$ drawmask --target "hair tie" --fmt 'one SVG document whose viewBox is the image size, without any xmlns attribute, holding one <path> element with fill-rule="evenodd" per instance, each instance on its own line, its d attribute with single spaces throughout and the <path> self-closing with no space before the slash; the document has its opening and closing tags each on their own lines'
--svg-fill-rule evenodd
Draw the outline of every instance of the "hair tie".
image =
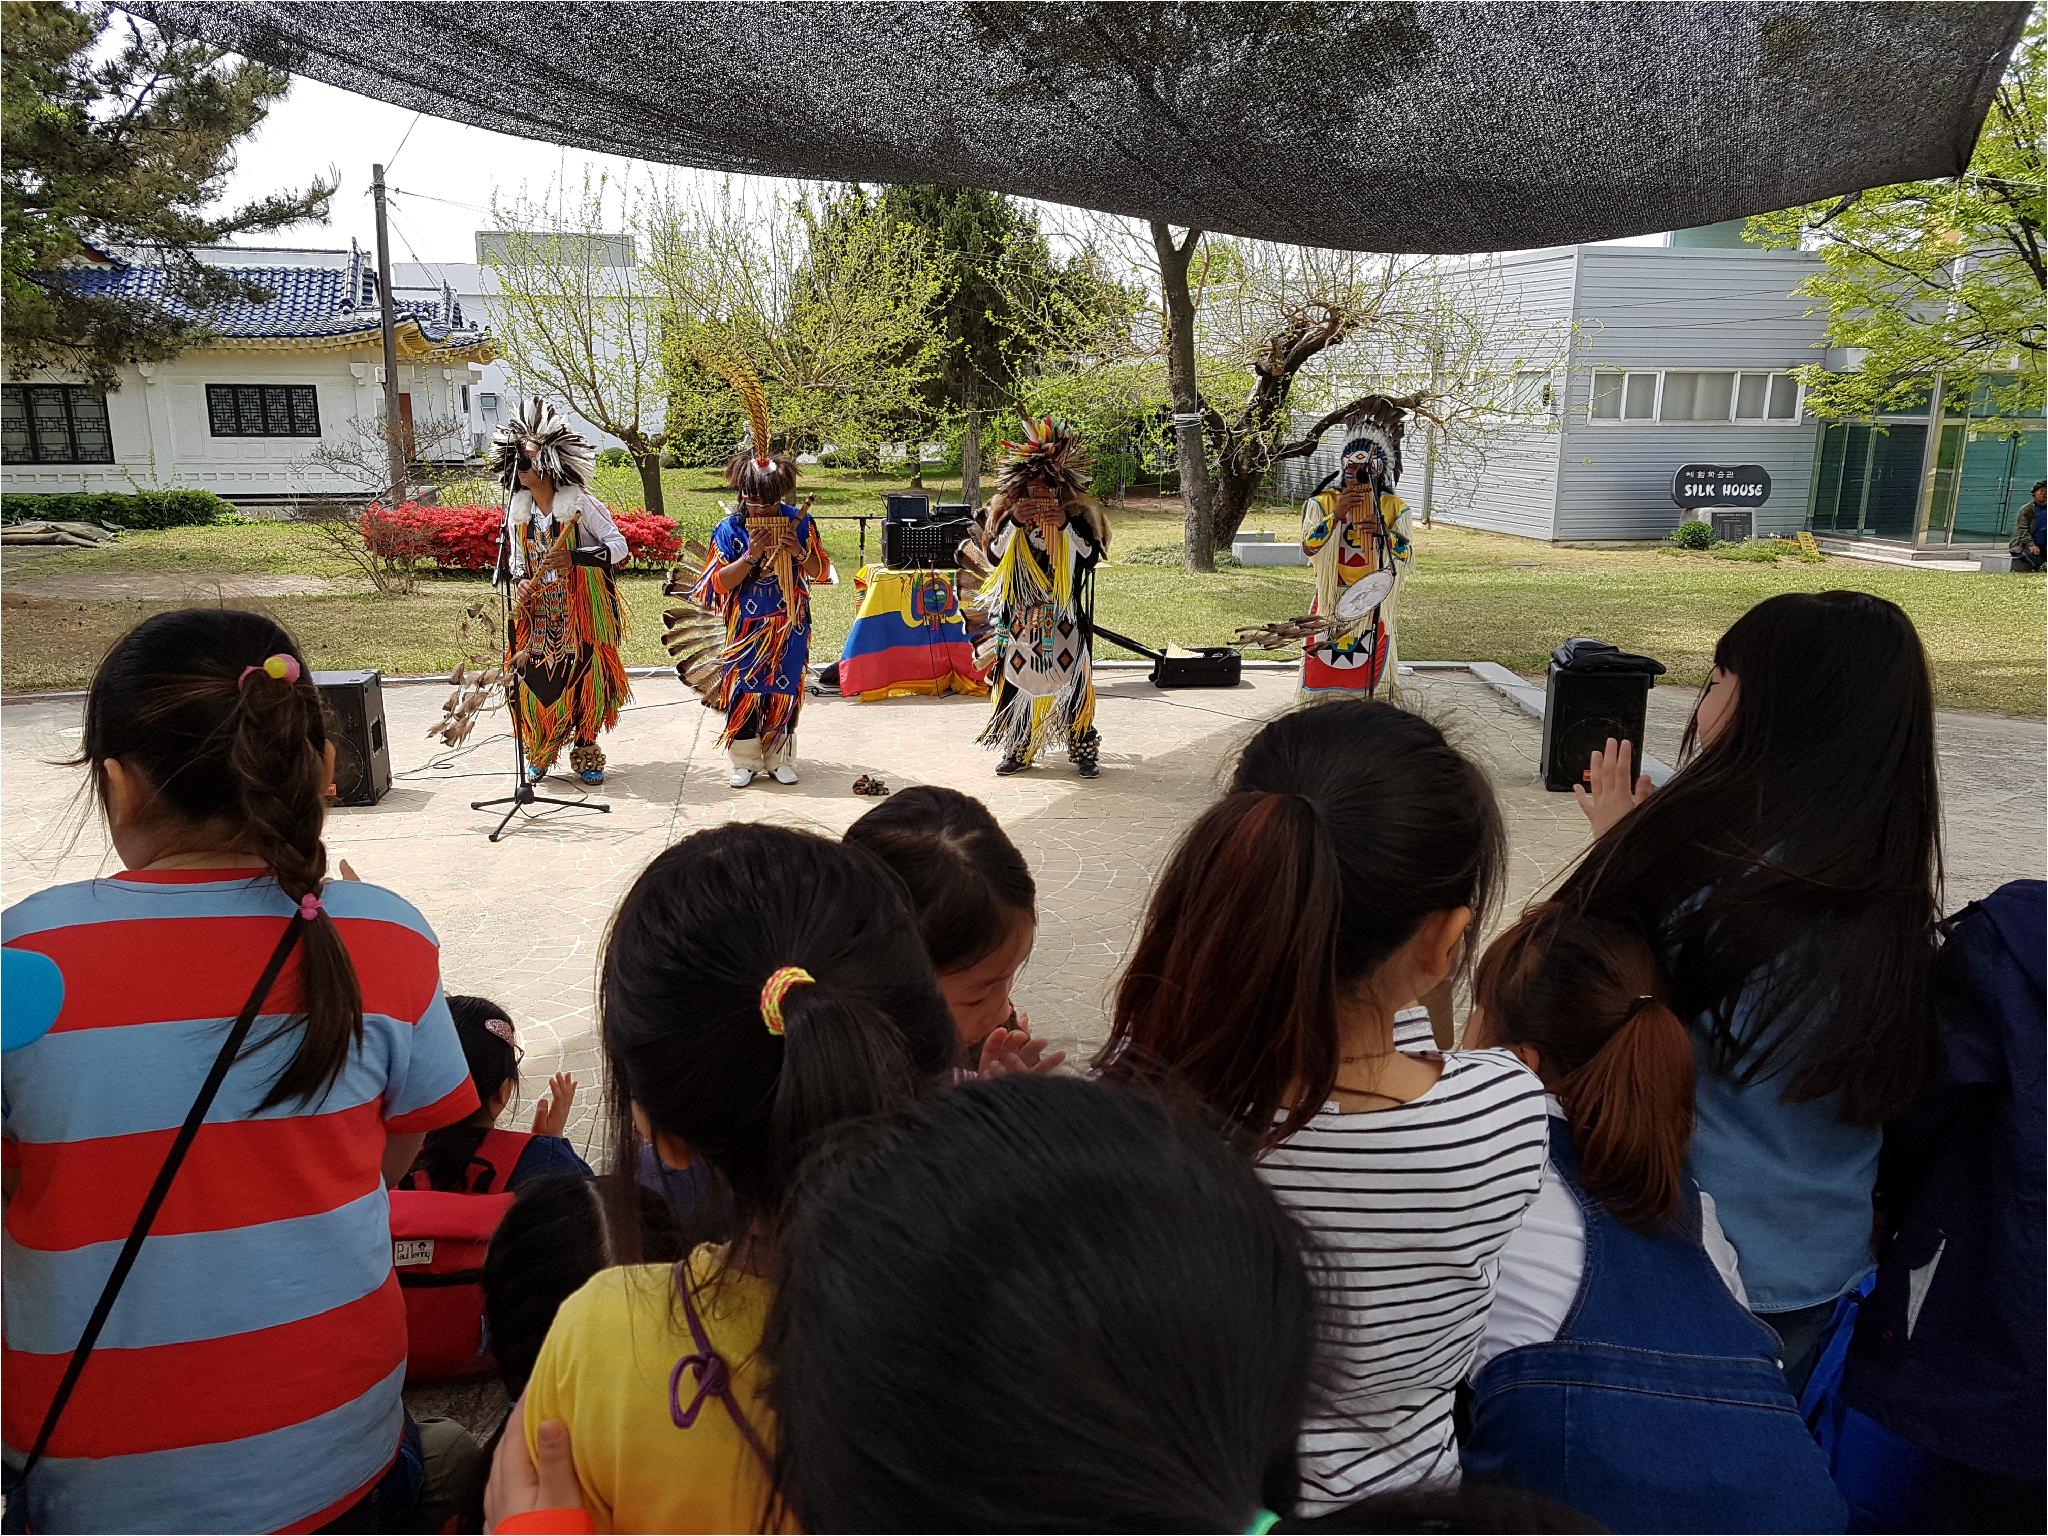
<svg viewBox="0 0 2048 1536">
<path fill-rule="evenodd" d="M 296 684 L 301 678 L 302 670 L 297 659 L 286 653 L 277 653 L 267 658 L 259 665 L 244 667 L 238 678 L 238 690 L 246 690 L 252 678 L 261 675 L 290 684 Z"/>
<path fill-rule="evenodd" d="M 774 971 L 764 984 L 760 995 L 759 1006 L 761 1016 L 769 1032 L 776 1036 L 784 1036 L 785 1030 L 782 1009 L 783 999 L 790 989 L 799 984 L 814 984 L 814 977 L 801 967 L 787 966 Z"/>
<path fill-rule="evenodd" d="M 1280 1516 L 1271 1510 L 1261 1509 L 1247 1527 L 1246 1536 L 1267 1536 L 1280 1522 Z"/>
<path fill-rule="evenodd" d="M 1617 1024 L 1616 1029 L 1624 1027 L 1646 1008 L 1656 1003 L 1657 999 L 1652 995 L 1645 994 L 1637 996 Z"/>
<path fill-rule="evenodd" d="M 516 1046 L 515 1031 L 510 1021 L 499 1018 L 492 1018 L 484 1021 L 483 1026 L 486 1031 L 499 1038 L 509 1045 Z"/>
<path fill-rule="evenodd" d="M 308 893 L 298 902 L 298 915 L 303 921 L 312 922 L 324 909 L 324 904 L 318 893 Z"/>
</svg>

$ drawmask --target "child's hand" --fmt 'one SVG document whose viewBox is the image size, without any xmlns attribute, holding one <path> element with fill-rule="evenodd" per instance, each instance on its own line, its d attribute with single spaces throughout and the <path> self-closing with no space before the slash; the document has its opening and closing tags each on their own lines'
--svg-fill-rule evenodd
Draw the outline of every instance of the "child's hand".
<svg viewBox="0 0 2048 1536">
<path fill-rule="evenodd" d="M 555 1419 L 542 1424 L 536 1433 L 537 1458 L 529 1453 L 524 1428 L 524 1399 L 514 1407 L 492 1462 L 484 1497 L 484 1531 L 493 1532 L 505 1521 L 539 1511 L 572 1511 L 583 1515 L 582 1492 L 570 1451 L 568 1427 Z M 587 1521 L 550 1525 L 549 1529 L 590 1529 Z"/>
<path fill-rule="evenodd" d="M 1604 749 L 1591 755 L 1587 783 L 1573 786 L 1575 800 L 1589 823 L 1596 840 L 1621 821 L 1634 808 L 1648 798 L 1653 787 L 1647 775 L 1637 777 L 1632 774 L 1632 744 L 1608 738 Z"/>
<path fill-rule="evenodd" d="M 572 1074 L 557 1071 L 550 1079 L 549 1092 L 541 1098 L 536 1107 L 531 1132 L 538 1136 L 561 1136 L 565 1133 L 578 1084 Z"/>
<path fill-rule="evenodd" d="M 1028 1028 L 1028 1016 L 1020 1013 L 1013 1016 L 1013 1024 L 993 1030 L 983 1041 L 980 1049 L 979 1072 L 982 1077 L 993 1077 L 1015 1073 L 1052 1073 L 1068 1058 L 1065 1051 L 1046 1052 L 1045 1043 L 1030 1036 Z"/>
</svg>

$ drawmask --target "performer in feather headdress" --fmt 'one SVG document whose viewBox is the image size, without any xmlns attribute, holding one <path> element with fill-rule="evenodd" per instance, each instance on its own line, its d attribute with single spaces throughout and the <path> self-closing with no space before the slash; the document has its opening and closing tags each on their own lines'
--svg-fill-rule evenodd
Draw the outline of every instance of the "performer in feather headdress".
<svg viewBox="0 0 2048 1536">
<path fill-rule="evenodd" d="M 1099 734 L 1094 726 L 1095 696 L 1092 679 L 1092 576 L 1109 542 L 1106 521 L 1087 496 L 1086 459 L 1076 434 L 1067 424 L 1049 419 L 1029 423 L 1022 443 L 1005 443 L 996 490 L 989 503 L 982 546 L 996 539 L 996 567 L 980 588 L 980 599 L 994 622 L 998 654 L 990 680 L 996 689 L 992 714 L 979 739 L 1001 750 L 998 774 L 1012 774 L 1030 765 L 1046 748 L 1065 749 L 1084 778 L 1099 772 Z"/>
<path fill-rule="evenodd" d="M 536 398 L 493 436 L 491 467 L 507 492 L 507 507 L 493 581 L 516 583 L 507 666 L 520 685 L 511 690 L 514 718 L 534 781 L 543 777 L 572 739 L 571 766 L 585 784 L 602 784 L 606 757 L 596 743 L 599 732 L 612 728 L 631 693 L 619 650 L 626 633 L 625 611 L 617 592 L 615 570 L 629 558 L 628 545 L 607 508 L 587 488 L 596 462 L 593 447 Z"/>
<path fill-rule="evenodd" d="M 1315 613 L 1328 626 L 1306 642 L 1301 686 L 1305 694 L 1374 692 L 1382 679 L 1396 687 L 1394 610 L 1396 592 L 1411 563 L 1411 513 L 1393 488 L 1400 474 L 1404 414 L 1398 403 L 1374 396 L 1346 425 L 1349 433 L 1339 468 L 1303 506 L 1302 550 L 1310 556 L 1316 579 Z"/>
<path fill-rule="evenodd" d="M 810 629 L 810 586 L 834 582 L 834 573 L 813 518 L 790 502 L 798 472 L 792 456 L 772 454 L 765 397 L 758 381 L 744 362 L 717 358 L 705 360 L 732 382 L 747 411 L 752 439 L 729 459 L 725 478 L 741 503 L 713 529 L 711 553 L 689 596 L 724 619 L 725 641 L 710 698 L 727 716 L 722 739 L 732 759 L 731 787 L 743 788 L 764 771 L 781 784 L 795 784 L 795 732 L 804 699 Z"/>
</svg>

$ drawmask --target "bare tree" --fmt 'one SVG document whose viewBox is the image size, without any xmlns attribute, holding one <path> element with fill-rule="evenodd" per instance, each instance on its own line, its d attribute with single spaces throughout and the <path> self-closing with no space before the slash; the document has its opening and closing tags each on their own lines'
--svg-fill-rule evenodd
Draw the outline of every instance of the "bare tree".
<svg viewBox="0 0 2048 1536">
<path fill-rule="evenodd" d="M 539 198 L 521 195 L 492 209 L 498 235 L 484 263 L 493 276 L 492 329 L 517 387 L 564 405 L 625 445 L 638 469 L 648 510 L 664 511 L 660 453 L 668 438 L 662 300 L 631 258 L 649 233 L 650 199 L 630 183 L 587 174 L 580 190 L 554 189 Z"/>
<path fill-rule="evenodd" d="M 418 568 L 430 555 L 427 536 L 395 519 L 389 508 L 412 492 L 415 475 L 427 476 L 430 496 L 439 480 L 452 478 L 465 470 L 435 468 L 466 458 L 468 426 L 463 418 L 450 416 L 388 421 L 380 417 L 356 417 L 333 432 L 306 456 L 306 465 L 350 482 L 368 509 L 354 499 L 312 501 L 299 508 L 299 521 L 320 548 L 353 564 L 382 595 L 402 595 L 414 589 Z M 408 465 L 407 484 L 391 484 L 391 464 Z"/>
</svg>

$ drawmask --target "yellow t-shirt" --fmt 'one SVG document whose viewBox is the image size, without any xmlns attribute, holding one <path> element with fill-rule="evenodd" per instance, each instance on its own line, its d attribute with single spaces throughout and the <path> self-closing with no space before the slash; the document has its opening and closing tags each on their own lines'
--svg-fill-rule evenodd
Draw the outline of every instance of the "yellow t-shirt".
<svg viewBox="0 0 2048 1536">
<path fill-rule="evenodd" d="M 525 1423 L 530 1452 L 540 1423 L 564 1421 L 588 1510 L 599 1532 L 748 1532 L 761 1530 L 771 1479 L 722 1400 L 706 1394 L 690 1429 L 677 1428 L 671 1413 L 670 1380 L 679 1360 L 698 1353 L 668 1265 L 642 1265 L 602 1271 L 562 1305 L 544 1342 L 527 1389 Z M 754 1433 L 772 1455 L 773 1437 L 759 1347 L 773 1291 L 766 1280 L 729 1269 L 712 1284 L 718 1250 L 705 1246 L 692 1255 L 698 1313 L 715 1352 L 725 1360 L 736 1396 Z M 686 1411 L 700 1377 L 685 1371 L 677 1390 Z"/>
</svg>

